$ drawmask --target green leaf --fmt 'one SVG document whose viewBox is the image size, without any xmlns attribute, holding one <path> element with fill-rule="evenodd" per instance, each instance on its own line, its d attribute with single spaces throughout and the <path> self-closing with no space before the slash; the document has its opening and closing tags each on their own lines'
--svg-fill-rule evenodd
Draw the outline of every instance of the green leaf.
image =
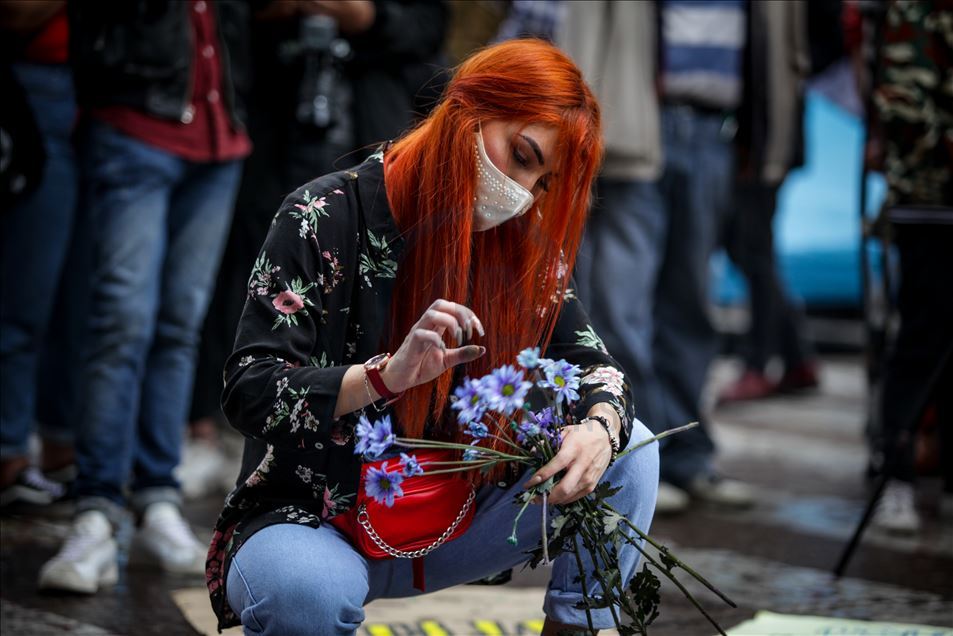
<svg viewBox="0 0 953 636">
<path fill-rule="evenodd" d="M 622 520 L 622 516 L 614 512 L 604 512 L 602 520 L 603 526 L 603 534 L 608 536 L 614 533 L 618 530 L 618 527 Z"/>
<path fill-rule="evenodd" d="M 639 631 L 633 633 L 645 634 L 647 627 L 659 616 L 659 608 L 661 600 L 659 591 L 661 585 L 659 580 L 645 563 L 642 569 L 631 580 L 628 587 L 628 593 L 636 612 L 635 616 L 632 616 L 633 624 Z"/>
</svg>

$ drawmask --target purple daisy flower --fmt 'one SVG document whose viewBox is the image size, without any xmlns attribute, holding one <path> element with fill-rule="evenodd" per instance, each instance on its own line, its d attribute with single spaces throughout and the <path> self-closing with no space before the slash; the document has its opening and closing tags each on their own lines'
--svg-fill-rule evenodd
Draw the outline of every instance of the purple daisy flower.
<svg viewBox="0 0 953 636">
<path fill-rule="evenodd" d="M 472 422 L 467 426 L 466 433 L 476 439 L 474 440 L 480 440 L 486 438 L 489 433 L 489 429 L 485 424 L 478 422 Z"/>
<path fill-rule="evenodd" d="M 479 450 L 475 449 L 468 449 L 463 452 L 463 461 L 473 461 L 477 460 L 484 459 L 483 455 Z"/>
<path fill-rule="evenodd" d="M 543 431 L 538 424 L 532 419 L 523 421 L 519 426 L 517 433 L 517 441 L 521 444 L 527 444 L 530 440 L 530 438 L 540 435 Z"/>
<path fill-rule="evenodd" d="M 556 429 L 556 417 L 552 407 L 547 407 L 538 412 L 530 412 L 530 414 L 536 423 L 545 431 L 550 432 Z"/>
<path fill-rule="evenodd" d="M 523 407 L 527 393 L 532 386 L 530 382 L 524 381 L 524 373 L 509 365 L 504 365 L 483 378 L 481 383 L 482 387 L 482 394 L 490 409 L 508 415 Z"/>
<path fill-rule="evenodd" d="M 424 471 L 417 460 L 416 456 L 403 453 L 400 453 L 400 463 L 402 470 L 402 475 L 407 478 L 424 474 Z"/>
<path fill-rule="evenodd" d="M 385 504 L 388 508 L 393 506 L 395 496 L 398 497 L 403 496 L 403 491 L 400 485 L 403 480 L 403 476 L 398 472 L 387 472 L 387 462 L 385 461 L 380 468 L 376 468 L 372 467 L 368 469 L 365 485 L 366 493 L 376 501 Z"/>
<path fill-rule="evenodd" d="M 466 378 L 462 384 L 455 389 L 454 394 L 454 399 L 451 406 L 453 409 L 458 410 L 457 419 L 460 424 L 466 424 L 470 422 L 481 420 L 485 413 L 487 407 L 482 394 L 481 381 Z"/>
<path fill-rule="evenodd" d="M 359 419 L 358 423 L 355 429 L 355 436 L 356 440 L 354 453 L 363 455 L 368 452 L 370 443 L 369 438 L 373 431 L 373 425 L 363 414 Z"/>
<path fill-rule="evenodd" d="M 540 364 L 540 348 L 535 347 L 533 348 L 527 348 L 523 350 L 517 355 L 517 363 L 525 369 L 530 370 L 537 368 Z"/>
<path fill-rule="evenodd" d="M 378 456 L 385 452 L 396 440 L 396 436 L 392 431 L 392 426 L 389 414 L 385 416 L 372 425 L 364 415 L 360 417 L 355 432 L 357 439 L 355 447 L 355 454 L 361 454 L 372 457 Z"/>
<path fill-rule="evenodd" d="M 540 383 L 541 387 L 553 390 L 556 402 L 563 402 L 567 404 L 580 398 L 577 390 L 580 384 L 579 378 L 580 368 L 563 360 L 549 362 L 542 367 L 546 378 Z"/>
<path fill-rule="evenodd" d="M 517 438 L 520 443 L 525 443 L 528 437 L 535 435 L 544 435 L 558 444 L 559 440 L 558 428 L 555 415 L 551 407 L 547 407 L 538 412 L 527 411 L 527 419 L 517 428 Z"/>
</svg>

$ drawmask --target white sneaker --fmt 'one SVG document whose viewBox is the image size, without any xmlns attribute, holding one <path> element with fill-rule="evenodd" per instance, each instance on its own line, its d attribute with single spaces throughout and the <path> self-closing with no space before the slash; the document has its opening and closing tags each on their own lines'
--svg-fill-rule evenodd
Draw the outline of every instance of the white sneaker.
<svg viewBox="0 0 953 636">
<path fill-rule="evenodd" d="M 157 565 L 169 572 L 187 574 L 204 574 L 207 547 L 198 540 L 181 514 L 177 506 L 167 502 L 158 502 L 147 507 L 142 519 L 142 524 L 134 536 L 130 550 L 130 563 L 140 564 Z"/>
<path fill-rule="evenodd" d="M 673 514 L 685 511 L 689 505 L 689 495 L 683 490 L 667 482 L 661 481 L 659 483 L 655 513 L 660 515 L 669 514 Z"/>
<path fill-rule="evenodd" d="M 871 522 L 873 526 L 889 533 L 898 534 L 914 534 L 920 530 L 920 518 L 915 506 L 915 492 L 913 484 L 894 479 L 889 482 L 877 505 Z"/>
<path fill-rule="evenodd" d="M 727 508 L 741 509 L 751 507 L 755 502 L 755 497 L 752 488 L 746 484 L 736 480 L 728 479 L 713 473 L 698 476 L 689 484 L 688 493 L 695 499 Z"/>
<path fill-rule="evenodd" d="M 101 511 L 91 510 L 79 514 L 75 519 L 69 534 L 59 552 L 41 568 L 39 578 L 39 588 L 43 590 L 59 590 L 89 594 L 95 594 L 100 587 L 113 585 L 118 581 L 117 544 L 113 536 L 111 524 Z"/>
<path fill-rule="evenodd" d="M 174 472 L 175 476 L 181 484 L 183 496 L 189 500 L 197 499 L 212 494 L 224 494 L 228 489 L 222 491 L 223 478 L 222 473 L 227 469 L 227 461 L 223 450 L 220 446 L 201 440 L 188 440 L 184 445 L 180 463 Z"/>
</svg>

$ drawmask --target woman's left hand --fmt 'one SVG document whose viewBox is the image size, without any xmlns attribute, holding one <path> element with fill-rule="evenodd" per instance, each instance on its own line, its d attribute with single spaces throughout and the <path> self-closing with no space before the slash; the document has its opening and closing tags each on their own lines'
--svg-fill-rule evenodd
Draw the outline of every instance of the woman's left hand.
<svg viewBox="0 0 953 636">
<path fill-rule="evenodd" d="M 552 460 L 538 470 L 535 475 L 528 480 L 525 487 L 530 488 L 538 485 L 565 469 L 566 473 L 549 493 L 548 503 L 553 505 L 571 503 L 593 492 L 609 464 L 612 454 L 612 447 L 607 432 L 597 421 L 584 419 L 579 424 L 563 428 L 562 446 Z"/>
</svg>

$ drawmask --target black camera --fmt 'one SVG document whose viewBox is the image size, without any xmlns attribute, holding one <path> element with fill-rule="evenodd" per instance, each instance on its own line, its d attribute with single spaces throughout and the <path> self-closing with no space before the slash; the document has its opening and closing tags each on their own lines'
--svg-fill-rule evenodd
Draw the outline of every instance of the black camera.
<svg viewBox="0 0 953 636">
<path fill-rule="evenodd" d="M 283 49 L 282 56 L 287 62 L 299 57 L 303 63 L 303 75 L 300 83 L 296 115 L 297 120 L 303 125 L 323 130 L 341 127 L 349 128 L 350 86 L 343 80 L 344 64 L 351 56 L 351 47 L 347 41 L 339 37 L 337 23 L 333 18 L 322 15 L 310 15 L 301 20 L 298 40 L 287 44 Z"/>
</svg>

